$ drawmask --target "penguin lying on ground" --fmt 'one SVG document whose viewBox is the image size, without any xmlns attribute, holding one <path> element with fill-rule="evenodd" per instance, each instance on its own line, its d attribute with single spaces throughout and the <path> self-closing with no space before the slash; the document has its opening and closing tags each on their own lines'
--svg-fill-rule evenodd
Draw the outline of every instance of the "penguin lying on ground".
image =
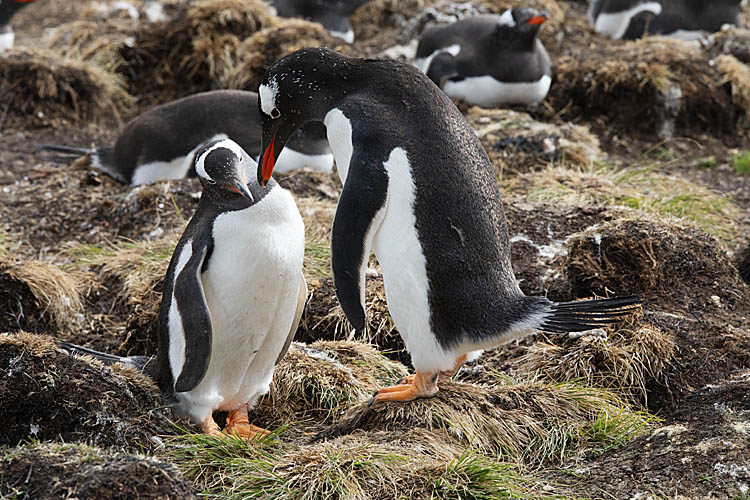
<svg viewBox="0 0 750 500">
<path fill-rule="evenodd" d="M 71 353 L 92 355 L 108 364 L 119 362 L 135 366 L 156 380 L 166 401 L 173 405 L 177 413 L 200 425 L 206 434 L 220 434 L 219 428 L 211 416 L 214 410 L 230 411 L 224 433 L 236 433 L 245 439 L 266 431 L 249 424 L 248 412 L 269 389 L 275 364 L 284 356 L 292 340 L 302 313 L 307 291 L 302 271 L 304 248 L 304 229 L 302 220 L 291 194 L 273 182 L 260 187 L 254 179 L 256 163 L 233 141 L 225 139 L 208 143 L 198 152 L 195 167 L 204 189 L 197 209 L 175 249 L 165 278 L 163 298 L 158 319 L 159 345 L 157 358 L 112 356 L 67 343 L 61 345 Z"/>
<path fill-rule="evenodd" d="M 630 312 L 639 299 L 635 297 L 556 303 L 542 297 L 526 297 L 519 288 L 512 270 L 506 220 L 493 167 L 476 134 L 447 96 L 415 67 L 390 60 L 352 59 L 320 47 L 299 50 L 274 64 L 261 81 L 259 92 L 263 124 L 263 158 L 257 174 L 261 186 L 270 181 L 276 159 L 294 130 L 311 120 L 324 121 L 343 186 L 332 227 L 332 267 L 338 299 L 349 321 L 358 331 L 365 329 L 364 282 L 369 253 L 373 247 L 381 267 L 389 310 L 417 371 L 406 383 L 381 389 L 372 401 L 405 400 L 436 395 L 439 373 L 453 374 L 472 351 L 493 347 L 537 330 L 560 333 L 587 330 L 614 322 Z"/>
<path fill-rule="evenodd" d="M 597 32 L 615 39 L 636 39 L 649 34 L 654 35 L 658 34 L 685 40 L 697 40 L 709 33 L 719 31 L 724 24 L 740 25 L 739 16 L 740 0 L 591 0 L 588 11 L 589 20 Z"/>
<path fill-rule="evenodd" d="M 37 0 L 0 0 L 0 52 L 13 47 L 15 37 L 12 29 L 9 23 L 12 16 L 21 8 Z"/>
<path fill-rule="evenodd" d="M 260 141 L 260 118 L 258 114 L 257 94 L 253 92 L 233 90 L 219 90 L 200 93 L 160 105 L 141 114 L 127 124 L 113 147 L 100 148 L 96 150 L 54 145 L 40 145 L 37 149 L 79 155 L 92 154 L 92 164 L 120 182 L 134 185 L 148 183 L 163 179 L 175 179 L 196 176 L 191 167 L 196 152 L 208 140 L 231 138 L 257 159 Z M 327 143 L 324 127 L 318 123 L 300 130 L 291 141 L 291 149 L 280 160 L 283 172 L 303 167 L 326 172 L 332 170 L 333 158 Z"/>
<path fill-rule="evenodd" d="M 301 18 L 320 23 L 331 35 L 342 39 L 350 45 L 354 40 L 354 33 L 349 19 L 356 9 L 371 0 L 273 0 L 272 4 L 276 9 L 279 16 Z"/>
<path fill-rule="evenodd" d="M 551 81 L 551 60 L 537 35 L 541 26 L 546 20 L 546 14 L 533 9 L 515 8 L 500 15 L 489 14 L 468 18 L 452 24 L 428 28 L 421 37 L 417 50 L 415 65 L 425 73 L 452 98 L 462 99 L 471 104 L 490 106 L 505 104 L 537 104 L 546 97 Z"/>
</svg>

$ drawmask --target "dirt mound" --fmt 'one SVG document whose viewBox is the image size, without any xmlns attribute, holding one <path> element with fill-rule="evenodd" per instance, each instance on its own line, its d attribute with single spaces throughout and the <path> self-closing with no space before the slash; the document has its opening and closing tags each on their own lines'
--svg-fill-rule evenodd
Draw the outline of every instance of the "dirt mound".
<svg viewBox="0 0 750 500">
<path fill-rule="evenodd" d="M 179 474 L 173 466 L 155 459 L 136 455 L 114 454 L 85 445 L 40 443 L 6 451 L 0 459 L 0 474 L 4 478 L 0 483 L 0 495 L 4 498 L 24 498 L 45 499 L 68 498 L 95 498 L 104 500 L 149 499 L 160 500 L 177 499 L 198 499 L 193 489 Z"/>
<path fill-rule="evenodd" d="M 258 0 L 200 0 L 183 4 L 173 19 L 144 26 L 137 34 L 133 43 L 121 46 L 120 55 L 123 61 L 121 70 L 133 92 L 140 94 L 151 94 L 155 101 L 165 101 L 189 94 L 210 89 L 225 81 L 228 73 L 243 58 L 239 50 L 243 40 L 271 23 L 272 17 L 268 5 Z"/>
<path fill-rule="evenodd" d="M 750 373 L 745 372 L 695 392 L 683 401 L 668 424 L 634 440 L 620 449 L 609 451 L 577 465 L 575 474 L 555 475 L 555 480 L 570 487 L 565 493 L 572 496 L 583 495 L 587 497 L 628 499 L 649 496 L 676 498 L 706 498 L 727 499 L 746 498 L 750 476 Z"/>
<path fill-rule="evenodd" d="M 112 115 L 119 116 L 130 101 L 130 97 L 119 85 L 115 76 L 100 69 L 93 65 L 71 59 L 61 59 L 57 52 L 40 49 L 16 49 L 6 50 L 0 60 L 0 101 L 8 116 L 27 127 L 31 125 L 47 125 L 60 120 L 88 120 L 111 119 Z"/>
<path fill-rule="evenodd" d="M 746 283 L 750 284 L 750 246 L 749 246 L 741 252 L 738 258 L 738 267 L 740 274 Z"/>
<path fill-rule="evenodd" d="M 3 401 L 4 419 L 0 435 L 0 444 L 13 446 L 26 439 L 77 441 L 100 446 L 110 446 L 130 450 L 140 450 L 153 447 L 152 437 L 172 431 L 157 388 L 149 379 L 129 369 L 108 368 L 95 361 L 71 356 L 60 351 L 51 337 L 24 333 L 0 336 L 0 367 L 4 374 L 0 382 L 0 394 Z"/>
<path fill-rule="evenodd" d="M 465 113 L 468 120 L 476 132 L 492 161 L 500 179 L 503 175 L 536 169 L 552 163 L 562 163 L 574 166 L 587 167 L 602 156 L 598 139 L 586 127 L 567 123 L 556 125 L 536 121 L 527 114 L 507 109 L 485 109 L 471 106 Z"/>
<path fill-rule="evenodd" d="M 713 34 L 712 39 L 712 44 L 707 47 L 708 56 L 714 58 L 722 54 L 732 55 L 745 64 L 750 64 L 750 30 L 741 28 L 731 28 Z"/>
<path fill-rule="evenodd" d="M 733 99 L 731 85 L 721 85 L 726 76 L 719 68 L 710 64 L 705 54 L 699 49 L 681 41 L 655 37 L 649 37 L 638 41 L 622 42 L 610 40 L 593 44 L 589 50 L 563 55 L 557 59 L 553 82 L 547 100 L 560 114 L 563 119 L 583 118 L 596 121 L 603 127 L 611 127 L 668 138 L 689 131 L 730 134 L 736 133 L 737 119 L 748 114 L 747 104 L 739 107 Z"/>
</svg>

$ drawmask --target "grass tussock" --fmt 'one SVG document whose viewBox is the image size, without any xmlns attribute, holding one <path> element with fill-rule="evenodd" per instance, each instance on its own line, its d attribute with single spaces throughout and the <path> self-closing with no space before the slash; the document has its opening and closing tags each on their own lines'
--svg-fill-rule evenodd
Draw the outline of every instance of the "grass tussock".
<svg viewBox="0 0 750 500">
<path fill-rule="evenodd" d="M 127 93 L 120 85 L 116 76 L 91 64 L 71 59 L 61 59 L 58 53 L 41 49 L 25 49 L 17 48 L 6 51 L 0 59 L 0 105 L 6 106 L 10 113 L 20 115 L 27 119 L 32 116 L 42 121 L 54 118 L 75 119 L 98 119 L 113 116 L 119 117 L 131 99 Z"/>
<path fill-rule="evenodd" d="M 681 178 L 657 172 L 659 161 L 640 164 L 621 169 L 600 163 L 590 168 L 581 169 L 553 166 L 543 171 L 528 173 L 510 181 L 508 189 L 521 195 L 529 202 L 556 205 L 583 206 L 624 206 L 648 213 L 683 218 L 696 223 L 706 232 L 729 242 L 737 235 L 736 222 L 739 211 L 733 202 L 720 194 Z"/>
<path fill-rule="evenodd" d="M 33 260 L 29 260 L 5 265 L 0 262 L 0 270 L 11 277 L 26 285 L 30 290 L 37 302 L 42 315 L 48 315 L 56 327 L 69 332 L 79 326 L 82 318 L 82 303 L 79 291 L 79 285 L 71 275 L 63 270 L 53 265 Z"/>
<path fill-rule="evenodd" d="M 104 20 L 79 20 L 63 24 L 51 29 L 44 37 L 42 41 L 43 46 L 59 52 L 62 56 L 94 64 L 110 72 L 117 72 L 123 62 L 119 54 L 120 46 L 132 43 L 137 26 L 132 22 L 124 22 L 120 20 L 108 19 Z"/>
<path fill-rule="evenodd" d="M 302 216 L 305 227 L 305 256 L 303 269 L 307 282 L 311 283 L 318 279 L 332 276 L 330 265 L 330 233 L 336 209 L 336 202 L 332 200 L 322 200 L 316 197 L 306 197 L 296 197 L 298 208 Z"/>
<path fill-rule="evenodd" d="M 284 359 L 277 365 L 269 394 L 252 413 L 260 423 L 287 423 L 308 418 L 329 422 L 338 417 L 354 404 L 366 399 L 382 385 L 394 383 L 408 372 L 404 366 L 386 358 L 369 345 L 347 341 L 333 342 L 320 341 L 309 346 L 294 343 Z"/>
<path fill-rule="evenodd" d="M 356 429 L 394 431 L 408 427 L 417 427 L 444 434 L 447 440 L 471 447 L 483 453 L 529 464 L 539 464 L 558 461 L 575 452 L 583 450 L 600 450 L 617 445 L 642 432 L 647 428 L 651 417 L 644 413 L 631 411 L 615 394 L 607 390 L 583 387 L 571 383 L 549 384 L 538 382 L 529 382 L 490 388 L 449 382 L 442 385 L 436 398 L 416 400 L 407 404 L 392 403 L 368 407 L 364 404 L 352 408 L 325 433 L 331 437 L 349 434 Z"/>
<path fill-rule="evenodd" d="M 610 327 L 607 336 L 587 335 L 575 339 L 561 338 L 553 342 L 536 342 L 519 361 L 518 370 L 555 382 L 575 381 L 587 386 L 611 389 L 632 401 L 646 405 L 648 401 L 646 387 L 648 383 L 667 384 L 666 371 L 676 350 L 674 339 L 660 329 L 645 322 L 641 313 L 629 317 L 616 327 Z"/>
<path fill-rule="evenodd" d="M 731 91 L 732 99 L 737 109 L 741 111 L 739 121 L 739 128 L 750 126 L 750 67 L 746 64 L 740 61 L 734 55 L 723 54 L 716 58 L 715 63 L 717 69 L 722 73 L 723 77 L 722 83 L 728 83 L 731 87 Z"/>
</svg>

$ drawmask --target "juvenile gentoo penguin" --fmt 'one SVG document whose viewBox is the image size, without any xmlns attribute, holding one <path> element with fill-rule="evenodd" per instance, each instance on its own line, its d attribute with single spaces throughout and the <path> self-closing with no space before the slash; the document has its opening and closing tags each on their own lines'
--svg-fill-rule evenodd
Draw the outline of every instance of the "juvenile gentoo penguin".
<svg viewBox="0 0 750 500">
<path fill-rule="evenodd" d="M 414 66 L 388 60 L 346 58 L 325 48 L 306 48 L 275 62 L 261 81 L 259 91 L 263 125 L 263 158 L 257 174 L 261 186 L 270 181 L 275 162 L 293 131 L 311 120 L 324 121 L 343 187 L 332 227 L 332 267 L 338 299 L 349 321 L 358 330 L 365 329 L 364 282 L 369 253 L 373 248 L 382 269 L 389 310 L 410 354 L 416 373 L 407 383 L 381 389 L 373 401 L 413 399 L 435 395 L 439 373 L 456 371 L 468 353 L 500 344 L 539 329 L 550 332 L 582 331 L 617 321 L 640 301 L 637 297 L 557 303 L 542 297 L 528 297 L 520 290 L 511 267 L 508 231 L 494 169 L 476 134 L 447 96 Z"/>
<path fill-rule="evenodd" d="M 273 182 L 262 187 L 255 181 L 256 163 L 239 145 L 228 139 L 210 142 L 199 151 L 194 165 L 204 189 L 198 207 L 176 247 L 167 272 L 158 323 L 159 345 L 157 359 L 138 357 L 120 358 L 68 344 L 62 346 L 74 353 L 94 355 L 106 363 L 121 362 L 138 367 L 157 381 L 165 400 L 172 404 L 178 414 L 200 425 L 205 434 L 220 434 L 219 428 L 212 418 L 213 410 L 230 411 L 224 432 L 249 438 L 263 430 L 248 423 L 248 411 L 269 389 L 275 364 L 284 356 L 294 336 L 303 308 L 307 290 L 302 271 L 304 248 L 304 229 L 302 220 L 291 194 Z"/>
<path fill-rule="evenodd" d="M 14 43 L 14 34 L 9 23 L 12 16 L 21 8 L 36 0 L 0 0 L 0 51 L 13 47 Z"/>
<path fill-rule="evenodd" d="M 342 39 L 350 44 L 354 42 L 354 33 L 350 21 L 350 17 L 358 7 L 370 0 L 273 0 L 272 4 L 276 9 L 279 16 L 301 18 L 320 23 L 331 35 Z"/>
<path fill-rule="evenodd" d="M 415 65 L 424 72 L 451 97 L 484 107 L 505 104 L 537 104 L 546 97 L 551 81 L 551 61 L 542 43 L 537 37 L 540 27 L 546 20 L 546 13 L 526 8 L 514 8 L 500 15 L 489 14 L 468 18 L 449 25 L 435 26 L 426 29 L 418 44 Z"/>
<path fill-rule="evenodd" d="M 739 16 L 740 0 L 592 0 L 589 6 L 588 17 L 597 32 L 615 39 L 636 39 L 648 34 L 665 36 L 687 40 L 697 40 L 709 33 L 719 31 L 724 24 L 740 25 Z"/>
<path fill-rule="evenodd" d="M 113 147 L 100 148 L 96 150 L 54 145 L 40 145 L 38 149 L 79 155 L 91 153 L 93 165 L 121 182 L 134 185 L 148 183 L 163 179 L 175 179 L 196 176 L 195 171 L 190 168 L 197 150 L 207 141 L 225 138 L 234 140 L 256 159 L 261 136 L 261 128 L 257 93 L 235 90 L 218 90 L 196 94 L 160 105 L 143 113 L 130 121 L 124 128 Z M 313 124 L 300 130 L 291 141 L 291 147 L 280 160 L 282 172 L 304 167 L 326 172 L 332 169 L 333 157 L 328 146 L 324 127 L 320 124 Z"/>
</svg>

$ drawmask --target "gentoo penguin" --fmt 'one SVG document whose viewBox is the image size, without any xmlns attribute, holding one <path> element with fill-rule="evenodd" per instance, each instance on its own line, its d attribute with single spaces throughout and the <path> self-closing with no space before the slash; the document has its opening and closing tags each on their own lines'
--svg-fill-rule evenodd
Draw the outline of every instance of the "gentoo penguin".
<svg viewBox="0 0 750 500">
<path fill-rule="evenodd" d="M 235 90 L 218 90 L 196 94 L 160 105 L 143 113 L 130 121 L 120 134 L 114 146 L 95 150 L 53 145 L 40 145 L 37 149 L 74 154 L 92 154 L 92 164 L 121 182 L 134 185 L 149 183 L 163 179 L 173 179 L 196 176 L 195 171 L 190 168 L 197 150 L 207 141 L 230 137 L 257 159 L 261 128 L 257 93 Z M 332 170 L 333 158 L 327 143 L 324 127 L 320 124 L 313 124 L 300 130 L 291 141 L 291 147 L 280 160 L 282 172 L 304 167 L 326 172 Z"/>
<path fill-rule="evenodd" d="M 331 35 L 342 39 L 350 44 L 354 42 L 354 33 L 349 18 L 358 7 L 370 0 L 273 0 L 272 4 L 276 9 L 279 16 L 301 18 L 320 23 Z"/>
<path fill-rule="evenodd" d="M 589 6 L 588 17 L 597 32 L 615 39 L 636 39 L 648 34 L 665 36 L 687 40 L 697 40 L 709 33 L 719 31 L 724 24 L 739 25 L 739 16 L 740 0 L 712 0 L 708 2 L 704 0 L 592 0 Z"/>
<path fill-rule="evenodd" d="M 205 434 L 220 434 L 212 416 L 214 410 L 230 411 L 225 432 L 248 438 L 264 430 L 248 424 L 248 412 L 269 389 L 275 364 L 284 356 L 293 338 L 303 309 L 307 290 L 302 271 L 304 248 L 303 222 L 291 194 L 273 182 L 261 187 L 255 180 L 256 162 L 235 142 L 224 139 L 210 142 L 199 150 L 194 167 L 204 188 L 199 205 L 175 249 L 165 278 L 163 298 L 158 319 L 159 345 L 157 358 L 111 356 L 69 344 L 62 344 L 69 352 L 94 355 L 106 363 L 121 362 L 136 366 L 156 380 L 166 401 L 173 405 L 177 413 L 200 425 Z"/>
<path fill-rule="evenodd" d="M 537 37 L 540 27 L 546 20 L 546 13 L 526 8 L 515 8 L 498 15 L 490 14 L 467 18 L 449 25 L 435 26 L 426 29 L 418 44 L 415 65 L 425 73 L 452 98 L 462 99 L 469 103 L 487 107 L 505 104 L 537 104 L 546 97 L 551 81 L 551 61 L 542 43 Z"/>
<path fill-rule="evenodd" d="M 14 34 L 9 23 L 12 16 L 21 8 L 36 0 L 0 0 L 0 51 L 7 49 L 12 48 L 14 44 Z"/>
<path fill-rule="evenodd" d="M 263 158 L 257 174 L 261 186 L 269 182 L 277 159 L 294 130 L 310 121 L 323 121 L 343 185 L 332 229 L 332 267 L 338 299 L 349 321 L 358 331 L 365 328 L 364 283 L 369 254 L 373 248 L 382 269 L 389 310 L 410 354 L 417 373 L 405 383 L 379 390 L 373 401 L 406 400 L 435 395 L 440 372 L 454 373 L 470 352 L 504 343 L 539 329 L 550 332 L 582 331 L 617 321 L 640 301 L 637 297 L 557 303 L 542 297 L 526 297 L 520 289 L 511 268 L 509 238 L 499 189 L 492 165 L 473 129 L 446 95 L 414 66 L 389 60 L 347 58 L 324 48 L 304 48 L 276 62 L 262 79 L 259 92 L 263 126 Z"/>
</svg>

